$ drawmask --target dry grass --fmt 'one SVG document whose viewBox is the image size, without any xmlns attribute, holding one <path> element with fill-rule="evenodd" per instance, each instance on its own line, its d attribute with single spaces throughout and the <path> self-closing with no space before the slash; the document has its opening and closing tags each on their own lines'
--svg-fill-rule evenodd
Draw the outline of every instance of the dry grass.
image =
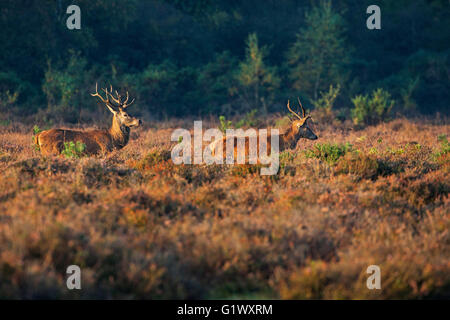
<svg viewBox="0 0 450 320">
<path fill-rule="evenodd" d="M 282 153 L 280 174 L 264 178 L 253 167 L 199 166 L 174 166 L 170 159 L 170 124 L 161 125 L 159 129 L 142 129 L 133 135 L 128 147 L 105 158 L 41 158 L 31 145 L 31 128 L 2 128 L 0 135 L 0 298 L 208 298 L 413 298 L 450 297 L 449 177 L 450 161 L 449 154 L 434 157 L 434 153 L 441 148 L 437 135 L 450 133 L 450 126 L 445 123 L 397 120 L 357 131 L 343 125 L 337 128 L 324 126 L 317 128 L 318 141 L 301 141 L 295 150 Z M 355 151 L 349 152 L 332 164 L 304 154 L 317 143 L 351 143 Z M 67 265 L 78 264 L 82 270 L 82 290 L 68 291 L 65 285 Z M 373 263 L 381 267 L 382 290 L 368 290 L 366 268 Z"/>
</svg>

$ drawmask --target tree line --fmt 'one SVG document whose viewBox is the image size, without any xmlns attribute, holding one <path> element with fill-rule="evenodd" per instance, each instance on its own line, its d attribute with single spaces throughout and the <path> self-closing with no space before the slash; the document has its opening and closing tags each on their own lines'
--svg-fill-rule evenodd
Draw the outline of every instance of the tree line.
<svg viewBox="0 0 450 320">
<path fill-rule="evenodd" d="M 3 0 L 0 9 L 0 39 L 2 46 L 0 53 L 0 108 L 4 117 L 14 115 L 36 115 L 71 122 L 80 121 L 80 109 L 96 111 L 99 107 L 89 94 L 97 83 L 127 89 L 136 99 L 139 109 L 158 119 L 175 116 L 234 115 L 252 112 L 265 113 L 281 111 L 287 99 L 299 96 L 307 109 L 320 109 L 325 115 L 335 109 L 336 116 L 368 122 L 396 113 L 403 115 L 441 113 L 447 114 L 450 91 L 449 52 L 449 3 L 445 0 L 419 0 L 377 1 L 382 13 L 381 30 L 368 30 L 366 25 L 368 1 L 234 0 L 225 1 L 215 0 L 56 0 Z M 66 26 L 66 7 L 76 3 L 81 9 L 81 30 L 68 30 Z"/>
</svg>

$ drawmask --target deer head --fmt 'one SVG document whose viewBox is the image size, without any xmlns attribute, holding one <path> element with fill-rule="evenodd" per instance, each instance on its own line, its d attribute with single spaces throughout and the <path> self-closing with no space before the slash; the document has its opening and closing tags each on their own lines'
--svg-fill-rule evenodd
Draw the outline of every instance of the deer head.
<svg viewBox="0 0 450 320">
<path fill-rule="evenodd" d="M 315 134 L 314 133 L 308 125 L 308 120 L 311 119 L 311 116 L 306 116 L 306 114 L 305 110 L 302 105 L 299 98 L 298 99 L 299 105 L 302 111 L 302 116 L 295 112 L 291 109 L 289 104 L 289 100 L 288 99 L 287 107 L 288 109 L 297 119 L 292 120 L 291 125 L 291 129 L 297 139 L 302 138 L 310 139 L 311 140 L 315 140 L 319 137 Z"/>
<path fill-rule="evenodd" d="M 141 120 L 131 116 L 124 110 L 133 103 L 134 103 L 135 99 L 128 103 L 129 98 L 129 94 L 127 90 L 126 95 L 126 99 L 122 100 L 122 96 L 118 92 L 116 89 L 115 93 L 115 97 L 112 93 L 113 89 L 111 85 L 109 90 L 106 88 L 102 88 L 106 95 L 106 98 L 103 98 L 98 92 L 98 86 L 96 82 L 96 92 L 91 94 L 92 96 L 97 97 L 105 104 L 111 113 L 113 113 L 115 121 L 117 121 L 120 126 L 131 127 L 136 127 L 142 124 Z"/>
</svg>

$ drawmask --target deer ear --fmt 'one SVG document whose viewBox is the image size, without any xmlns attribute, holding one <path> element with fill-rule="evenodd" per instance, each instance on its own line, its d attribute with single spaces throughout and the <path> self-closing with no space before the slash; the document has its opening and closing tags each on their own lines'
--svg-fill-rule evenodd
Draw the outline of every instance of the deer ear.
<svg viewBox="0 0 450 320">
<path fill-rule="evenodd" d="M 117 112 L 118 111 L 116 111 L 108 104 L 106 104 L 106 105 L 112 114 L 113 113 L 115 116 Z"/>
</svg>

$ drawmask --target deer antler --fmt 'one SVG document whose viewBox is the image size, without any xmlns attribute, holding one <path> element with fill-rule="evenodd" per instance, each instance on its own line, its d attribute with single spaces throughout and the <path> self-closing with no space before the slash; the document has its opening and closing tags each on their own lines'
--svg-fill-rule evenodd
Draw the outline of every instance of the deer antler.
<svg viewBox="0 0 450 320">
<path fill-rule="evenodd" d="M 110 93 L 109 93 L 114 102 L 118 104 L 120 108 L 125 109 L 133 103 L 134 103 L 135 99 L 134 99 L 129 103 L 127 103 L 129 99 L 129 94 L 127 90 L 126 94 L 126 98 L 125 101 L 122 102 L 122 97 L 116 89 L 115 92 L 115 97 Z M 111 91 L 112 93 L 112 90 Z"/>
<path fill-rule="evenodd" d="M 123 102 L 122 107 L 124 109 L 128 107 L 129 106 L 134 103 L 135 99 L 135 98 L 132 99 L 130 103 L 127 103 L 129 99 L 129 94 L 127 90 L 126 94 L 127 96 L 125 101 Z"/>
<path fill-rule="evenodd" d="M 98 92 L 98 83 L 96 83 L 96 91 L 95 93 L 91 93 L 91 96 L 98 97 L 102 102 L 111 107 L 113 107 L 110 102 L 108 96 L 109 93 L 107 89 L 102 88 L 103 92 L 104 90 L 106 94 L 106 96 L 104 99 Z"/>
<path fill-rule="evenodd" d="M 298 96 L 298 102 L 302 110 L 303 118 L 305 118 L 306 114 L 305 110 L 302 105 Z"/>
<path fill-rule="evenodd" d="M 289 104 L 289 100 L 288 99 L 287 106 L 288 110 L 297 117 L 301 120 L 302 120 L 302 117 L 295 112 L 291 109 Z"/>
<path fill-rule="evenodd" d="M 126 98 L 122 103 L 121 98 L 121 96 L 117 90 L 115 90 L 115 96 L 112 94 L 113 90 L 111 83 L 109 91 L 107 88 L 102 88 L 106 95 L 106 98 L 101 97 L 101 96 L 98 92 L 98 85 L 96 82 L 96 92 L 91 96 L 96 96 L 100 98 L 102 102 L 106 103 L 107 104 L 111 107 L 113 106 L 110 100 L 111 98 L 113 102 L 117 104 L 116 108 L 119 108 L 124 109 L 134 103 L 135 99 L 133 97 L 133 99 L 129 104 L 128 102 L 129 98 L 129 94 L 127 90 L 126 94 Z"/>
<path fill-rule="evenodd" d="M 106 94 L 106 95 L 112 99 L 114 103 L 116 103 L 119 107 L 120 105 L 120 99 L 115 98 L 112 93 L 113 89 L 111 84 L 110 87 L 109 92 L 107 88 L 102 89 Z"/>
</svg>

